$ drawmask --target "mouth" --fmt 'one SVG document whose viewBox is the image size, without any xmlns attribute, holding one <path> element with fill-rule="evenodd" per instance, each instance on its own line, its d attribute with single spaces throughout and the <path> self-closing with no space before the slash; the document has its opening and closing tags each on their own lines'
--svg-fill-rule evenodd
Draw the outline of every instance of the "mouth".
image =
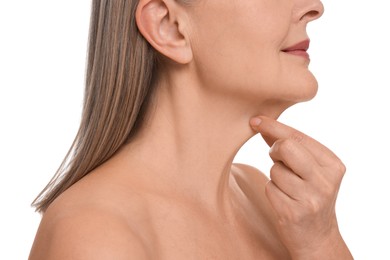
<svg viewBox="0 0 390 260">
<path fill-rule="evenodd" d="M 305 40 L 287 48 L 282 50 L 282 52 L 284 52 L 288 54 L 295 55 L 303 57 L 307 59 L 310 59 L 308 54 L 307 51 L 309 49 L 310 41 L 311 40 L 307 39 Z"/>
</svg>

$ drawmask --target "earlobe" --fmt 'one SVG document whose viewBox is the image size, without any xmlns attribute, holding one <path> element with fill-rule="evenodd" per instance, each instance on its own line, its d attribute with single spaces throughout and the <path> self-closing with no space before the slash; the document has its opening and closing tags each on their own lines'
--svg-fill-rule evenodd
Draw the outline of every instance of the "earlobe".
<svg viewBox="0 0 390 260">
<path fill-rule="evenodd" d="M 192 51 L 188 37 L 180 29 L 180 23 L 184 23 L 184 20 L 179 19 L 181 10 L 177 7 L 177 3 L 173 0 L 140 0 L 136 12 L 136 21 L 139 31 L 148 42 L 159 52 L 170 59 L 181 64 L 189 63 L 192 59 Z"/>
</svg>

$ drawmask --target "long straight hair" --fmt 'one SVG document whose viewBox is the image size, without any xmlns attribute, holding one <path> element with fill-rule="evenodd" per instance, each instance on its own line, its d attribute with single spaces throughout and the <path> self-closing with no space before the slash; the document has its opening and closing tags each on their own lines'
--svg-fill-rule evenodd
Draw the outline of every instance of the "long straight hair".
<svg viewBox="0 0 390 260">
<path fill-rule="evenodd" d="M 120 147 L 131 139 L 137 132 L 141 125 L 153 92 L 153 83 L 157 68 L 158 60 L 158 54 L 143 37 L 138 30 L 135 19 L 135 13 L 139 0 L 93 0 L 90 24 L 85 90 L 82 117 L 79 130 L 69 151 L 61 165 L 54 176 L 33 202 L 32 206 L 39 212 L 45 212 L 49 206 L 59 195 L 94 169 L 106 161 L 116 153 Z"/>
</svg>

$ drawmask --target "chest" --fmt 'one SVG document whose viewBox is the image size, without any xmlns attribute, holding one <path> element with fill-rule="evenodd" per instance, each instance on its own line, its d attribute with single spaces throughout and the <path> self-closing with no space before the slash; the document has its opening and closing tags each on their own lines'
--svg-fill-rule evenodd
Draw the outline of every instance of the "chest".
<svg viewBox="0 0 390 260">
<path fill-rule="evenodd" d="M 153 252 L 155 259 L 213 259 L 217 260 L 242 259 L 267 259 L 271 260 L 289 259 L 283 248 L 277 244 L 271 234 L 257 234 L 258 230 L 251 232 L 244 228 L 244 229 L 222 222 L 205 220 L 207 219 L 191 218 L 172 215 L 163 221 L 159 221 L 153 224 L 155 232 L 151 239 L 153 247 L 149 249 Z"/>
</svg>

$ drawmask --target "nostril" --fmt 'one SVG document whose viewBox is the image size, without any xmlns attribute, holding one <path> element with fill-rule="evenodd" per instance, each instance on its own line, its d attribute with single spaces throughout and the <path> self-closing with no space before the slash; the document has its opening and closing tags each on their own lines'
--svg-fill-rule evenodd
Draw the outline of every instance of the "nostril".
<svg viewBox="0 0 390 260">
<path fill-rule="evenodd" d="M 301 18 L 301 20 L 306 19 L 308 19 L 309 17 L 310 20 L 319 16 L 320 13 L 317 11 L 313 10 L 308 12 Z"/>
<path fill-rule="evenodd" d="M 308 14 L 306 15 L 313 17 L 320 15 L 319 14 L 319 12 L 317 11 L 313 11 L 315 10 L 308 12 Z"/>
<path fill-rule="evenodd" d="M 324 11 L 324 6 L 322 2 L 318 0 L 310 0 L 306 1 L 305 5 L 300 6 L 296 6 L 296 18 L 298 21 L 302 21 L 307 23 L 317 19 L 321 17 L 323 15 Z"/>
</svg>

